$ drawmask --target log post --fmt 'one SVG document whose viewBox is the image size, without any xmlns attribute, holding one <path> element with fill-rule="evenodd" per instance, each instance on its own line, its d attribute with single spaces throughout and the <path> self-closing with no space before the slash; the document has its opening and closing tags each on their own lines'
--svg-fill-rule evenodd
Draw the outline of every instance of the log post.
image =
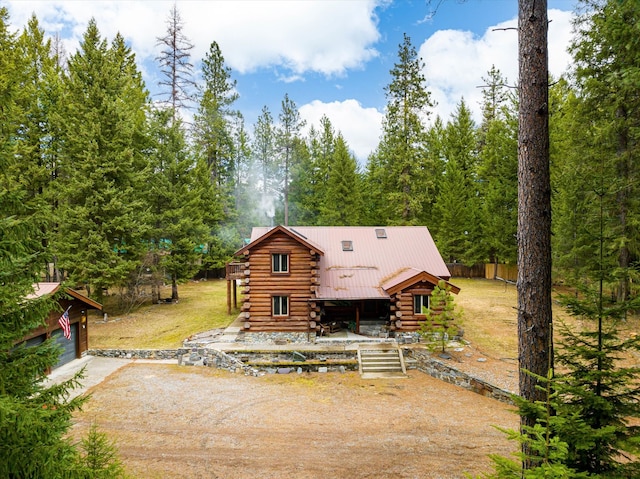
<svg viewBox="0 0 640 479">
<path fill-rule="evenodd" d="M 238 305 L 237 304 L 237 284 L 235 279 L 232 280 L 233 284 L 233 304 L 235 309 L 237 309 Z"/>
<path fill-rule="evenodd" d="M 227 314 L 230 315 L 231 315 L 231 286 L 230 281 L 231 281 L 227 276 Z"/>
</svg>

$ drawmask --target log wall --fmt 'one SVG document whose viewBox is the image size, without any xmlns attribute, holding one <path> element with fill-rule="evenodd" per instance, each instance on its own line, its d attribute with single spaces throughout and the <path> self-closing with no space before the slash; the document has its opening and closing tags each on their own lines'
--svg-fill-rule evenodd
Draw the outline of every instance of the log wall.
<svg viewBox="0 0 640 479">
<path fill-rule="evenodd" d="M 254 332 L 286 331 L 297 332 L 306 332 L 311 328 L 315 328 L 311 317 L 312 309 L 309 302 L 319 283 L 317 266 L 319 259 L 316 251 L 311 250 L 283 233 L 277 233 L 248 251 L 245 256 L 244 302 L 241 308 L 245 318 L 244 330 Z M 272 296 L 289 296 L 289 315 L 280 317 L 272 315 Z M 289 254 L 289 273 L 272 273 L 272 257 L 273 253 Z"/>
<path fill-rule="evenodd" d="M 397 332 L 409 332 L 416 331 L 420 329 L 421 322 L 425 320 L 425 316 L 421 314 L 416 316 L 413 311 L 414 301 L 413 294 L 427 295 L 431 295 L 434 285 L 428 282 L 422 281 L 392 296 L 391 301 L 390 315 L 391 319 L 391 328 Z"/>
</svg>

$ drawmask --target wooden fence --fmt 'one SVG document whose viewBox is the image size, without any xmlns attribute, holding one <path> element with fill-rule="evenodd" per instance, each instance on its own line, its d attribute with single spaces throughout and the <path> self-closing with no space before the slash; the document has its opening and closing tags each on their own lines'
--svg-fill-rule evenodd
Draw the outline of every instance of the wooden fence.
<svg viewBox="0 0 640 479">
<path fill-rule="evenodd" d="M 447 266 L 453 277 L 473 278 L 499 279 L 511 282 L 516 282 L 517 278 L 517 266 L 512 264 L 497 264 L 493 263 L 481 264 L 477 264 L 469 266 L 458 263 L 449 263 Z"/>
</svg>

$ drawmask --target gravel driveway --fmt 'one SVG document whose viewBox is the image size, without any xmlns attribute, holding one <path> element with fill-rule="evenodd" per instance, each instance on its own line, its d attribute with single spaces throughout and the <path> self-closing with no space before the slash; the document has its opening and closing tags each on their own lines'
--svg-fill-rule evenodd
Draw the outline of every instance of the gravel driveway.
<svg viewBox="0 0 640 479">
<path fill-rule="evenodd" d="M 91 389 L 92 397 L 75 417 L 73 435 L 77 438 L 86 432 L 92 422 L 117 443 L 121 458 L 132 476 L 142 478 L 457 478 L 466 472 L 477 474 L 490 468 L 489 453 L 509 454 L 516 447 L 491 425 L 517 429 L 518 418 L 507 405 L 442 382 L 416 371 L 410 371 L 408 379 L 388 380 L 362 380 L 357 373 L 311 373 L 249 377 L 208 368 L 134 362 L 119 369 Z"/>
</svg>

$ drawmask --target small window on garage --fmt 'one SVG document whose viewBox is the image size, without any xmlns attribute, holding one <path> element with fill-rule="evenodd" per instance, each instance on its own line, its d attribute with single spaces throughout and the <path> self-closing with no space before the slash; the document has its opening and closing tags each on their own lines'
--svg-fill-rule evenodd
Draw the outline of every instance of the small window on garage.
<svg viewBox="0 0 640 479">
<path fill-rule="evenodd" d="M 387 238 L 386 230 L 382 228 L 377 228 L 376 230 L 375 228 L 376 238 L 380 239 L 384 239 Z"/>
<path fill-rule="evenodd" d="M 342 250 L 345 251 L 353 251 L 353 242 L 350 240 L 344 240 L 340 243 L 342 243 Z"/>
</svg>

